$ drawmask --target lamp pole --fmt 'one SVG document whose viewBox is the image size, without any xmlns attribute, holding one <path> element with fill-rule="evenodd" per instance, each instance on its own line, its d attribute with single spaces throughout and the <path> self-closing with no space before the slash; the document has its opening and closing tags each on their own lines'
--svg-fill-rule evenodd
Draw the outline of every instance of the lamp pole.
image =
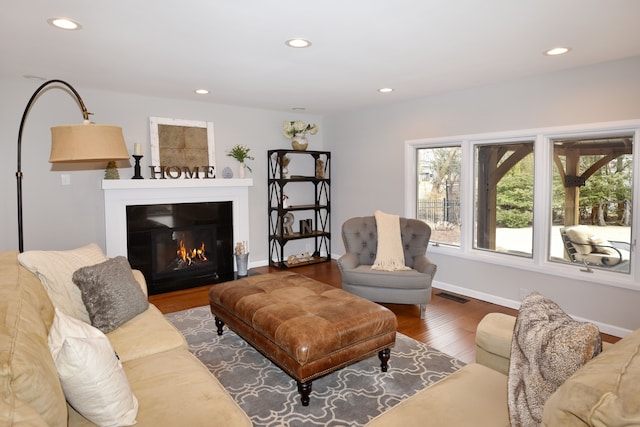
<svg viewBox="0 0 640 427">
<path fill-rule="evenodd" d="M 25 122 L 30 109 L 40 92 L 48 86 L 52 84 L 60 84 L 66 86 L 74 95 L 81 108 L 84 120 L 89 121 L 89 114 L 78 92 L 67 82 L 60 80 L 49 80 L 41 85 L 33 94 L 29 100 L 22 116 L 18 134 L 17 149 L 17 170 L 16 174 L 17 184 L 18 226 L 18 234 L 19 252 L 23 252 L 24 247 L 23 240 L 23 212 L 22 189 L 22 180 L 23 176 L 21 164 L 21 158 L 22 136 Z"/>
</svg>

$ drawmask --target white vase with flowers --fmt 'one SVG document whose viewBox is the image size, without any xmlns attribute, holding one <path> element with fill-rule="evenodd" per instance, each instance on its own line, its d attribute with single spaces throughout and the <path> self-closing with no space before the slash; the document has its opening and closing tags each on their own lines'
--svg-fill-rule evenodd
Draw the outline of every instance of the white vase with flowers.
<svg viewBox="0 0 640 427">
<path fill-rule="evenodd" d="M 307 133 L 314 135 L 318 132 L 319 128 L 316 124 L 306 123 L 297 119 L 296 121 L 287 121 L 283 123 L 284 136 L 290 139 L 292 144 L 292 148 L 295 150 L 303 151 L 307 149 L 308 145 L 308 141 L 306 137 Z"/>
</svg>

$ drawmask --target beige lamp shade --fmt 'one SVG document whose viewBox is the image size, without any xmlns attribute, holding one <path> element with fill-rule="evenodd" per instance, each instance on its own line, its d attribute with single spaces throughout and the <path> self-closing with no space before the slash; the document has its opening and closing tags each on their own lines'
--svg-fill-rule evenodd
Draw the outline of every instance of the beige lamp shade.
<svg viewBox="0 0 640 427">
<path fill-rule="evenodd" d="M 104 161 L 129 159 L 129 154 L 127 150 L 121 128 L 116 126 L 85 123 L 85 124 L 56 126 L 51 128 L 52 139 L 51 144 L 51 153 L 49 161 L 52 163 L 65 162 Z"/>
</svg>

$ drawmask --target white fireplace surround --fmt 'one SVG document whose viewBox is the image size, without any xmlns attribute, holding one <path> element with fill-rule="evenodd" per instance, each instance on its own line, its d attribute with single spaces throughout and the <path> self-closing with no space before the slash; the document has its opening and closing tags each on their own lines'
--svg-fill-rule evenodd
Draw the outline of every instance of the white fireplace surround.
<svg viewBox="0 0 640 427">
<path fill-rule="evenodd" d="M 145 205 L 179 203 L 218 202 L 232 201 L 234 242 L 249 241 L 249 199 L 248 190 L 253 184 L 253 179 L 143 179 L 141 180 L 102 180 L 102 187 L 104 194 L 105 208 L 106 252 L 108 257 L 127 256 L 127 230 L 126 207 L 133 205 Z"/>
</svg>

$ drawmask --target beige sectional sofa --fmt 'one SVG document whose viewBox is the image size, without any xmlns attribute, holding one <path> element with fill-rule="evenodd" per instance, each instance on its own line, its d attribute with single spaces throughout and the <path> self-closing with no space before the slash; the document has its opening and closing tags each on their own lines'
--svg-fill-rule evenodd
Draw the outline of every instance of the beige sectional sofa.
<svg viewBox="0 0 640 427">
<path fill-rule="evenodd" d="M 458 426 L 491 427 L 509 426 L 508 391 L 508 373 L 510 364 L 511 344 L 516 318 L 501 313 L 493 313 L 486 316 L 478 326 L 476 337 L 476 363 L 468 365 L 451 375 L 419 392 L 372 420 L 366 427 Z M 640 426 L 640 328 L 612 346 L 604 344 L 602 352 L 579 369 L 553 393 L 544 406 L 542 426 L 596 426 L 605 427 Z"/>
<path fill-rule="evenodd" d="M 132 391 L 138 402 L 136 421 L 138 426 L 251 426 L 251 421 L 202 363 L 189 353 L 185 339 L 155 306 L 149 305 L 146 310 L 107 334 L 108 340 L 119 357 Z M 1 252 L 0 257 L 0 426 L 96 426 L 67 404 L 56 366 L 48 344 L 48 336 L 57 315 L 48 293 L 37 276 L 19 264 L 16 252 Z M 476 337 L 476 363 L 471 364 L 403 401 L 371 421 L 367 427 L 456 426 L 494 427 L 509 426 L 508 379 L 515 317 L 494 313 L 485 317 L 478 326 Z M 640 328 L 614 345 L 604 346 L 604 350 L 579 369 L 552 394 L 544 406 L 542 426 L 640 426 Z M 136 272 L 135 277 L 146 294 L 146 288 L 142 275 Z"/>
<path fill-rule="evenodd" d="M 251 426 L 250 420 L 203 364 L 188 351 L 186 341 L 174 326 L 168 322 L 157 308 L 150 304 L 148 309 L 106 335 L 120 358 L 132 391 L 138 401 L 137 426 Z M 17 252 L 2 252 L 0 256 L 0 426 L 95 426 L 71 407 L 66 402 L 47 340 L 54 316 L 54 308 L 48 295 L 38 278 L 18 263 Z M 136 278 L 147 293 L 142 274 L 135 274 Z"/>
</svg>

